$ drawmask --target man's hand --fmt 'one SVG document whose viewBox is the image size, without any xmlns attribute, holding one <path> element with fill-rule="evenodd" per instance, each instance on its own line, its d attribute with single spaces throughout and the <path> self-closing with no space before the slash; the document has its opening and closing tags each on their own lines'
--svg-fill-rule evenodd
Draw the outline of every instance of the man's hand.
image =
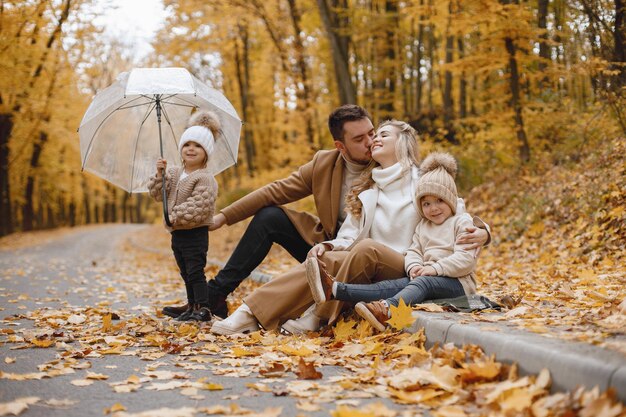
<svg viewBox="0 0 626 417">
<path fill-rule="evenodd" d="M 456 242 L 459 245 L 463 245 L 465 250 L 466 249 L 468 250 L 480 248 L 487 242 L 488 238 L 488 234 L 486 230 L 474 227 L 468 227 L 465 232 L 461 234 L 458 238 Z"/>
<path fill-rule="evenodd" d="M 213 223 L 209 228 L 210 232 L 216 230 L 220 228 L 226 224 L 226 218 L 224 214 L 220 213 L 213 217 Z"/>
<path fill-rule="evenodd" d="M 319 244 L 314 245 L 307 255 L 307 258 L 313 257 L 318 258 L 324 254 L 327 249 L 327 246 L 322 243 L 317 243 Z"/>
</svg>

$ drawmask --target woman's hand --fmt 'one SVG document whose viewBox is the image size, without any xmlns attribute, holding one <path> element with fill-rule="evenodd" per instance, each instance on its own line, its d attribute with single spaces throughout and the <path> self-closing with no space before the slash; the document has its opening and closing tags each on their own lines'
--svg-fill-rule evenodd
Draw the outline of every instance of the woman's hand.
<svg viewBox="0 0 626 417">
<path fill-rule="evenodd" d="M 322 243 L 317 243 L 319 244 L 314 245 L 307 255 L 307 258 L 313 257 L 318 258 L 322 256 L 325 252 L 328 249 L 326 245 Z"/>
<path fill-rule="evenodd" d="M 162 173 L 164 173 L 167 167 L 167 162 L 165 159 L 161 158 L 159 158 L 156 163 L 156 171 L 157 169 L 156 178 L 159 179 L 160 179 L 162 175 Z"/>
<path fill-rule="evenodd" d="M 216 230 L 220 228 L 224 225 L 226 224 L 226 218 L 224 214 L 222 213 L 216 214 L 218 215 L 213 216 L 213 223 L 210 227 L 209 225 L 209 230 L 212 231 Z"/>
<path fill-rule="evenodd" d="M 456 242 L 459 245 L 463 245 L 465 250 L 466 249 L 468 250 L 480 248 L 487 242 L 488 238 L 488 232 L 484 229 L 473 227 L 468 227 L 465 232 L 461 234 L 458 238 Z"/>
</svg>

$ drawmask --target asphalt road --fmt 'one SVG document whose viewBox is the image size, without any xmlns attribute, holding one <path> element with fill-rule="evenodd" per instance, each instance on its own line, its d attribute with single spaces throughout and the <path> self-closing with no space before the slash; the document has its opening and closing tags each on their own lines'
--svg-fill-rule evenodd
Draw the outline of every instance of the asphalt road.
<svg viewBox="0 0 626 417">
<path fill-rule="evenodd" d="M 233 404 L 260 412 L 269 407 L 283 407 L 281 416 L 328 416 L 337 404 L 326 403 L 320 411 L 304 412 L 296 408 L 297 399 L 249 389 L 247 383 L 263 383 L 273 386 L 275 382 L 253 376 L 243 377 L 220 376 L 206 370 L 184 370 L 192 381 L 205 377 L 212 383 L 222 384 L 224 389 L 220 391 L 201 391 L 202 399 L 193 399 L 180 394 L 180 390 L 151 391 L 143 389 L 130 393 L 115 393 L 108 383 L 125 380 L 132 375 L 142 375 L 155 361 L 145 361 L 136 355 L 107 355 L 90 359 L 91 369 L 76 369 L 75 373 L 37 380 L 18 381 L 0 377 L 0 403 L 9 403 L 18 398 L 35 396 L 42 400 L 19 415 L 26 416 L 65 417 L 102 416 L 105 410 L 120 402 L 130 414 L 165 408 L 178 409 L 185 407 L 197 408 Z M 0 330 L 13 329 L 19 334 L 20 329 L 32 329 L 34 321 L 27 318 L 29 312 L 61 309 L 80 309 L 99 305 L 110 288 L 123 288 L 117 281 L 124 275 L 111 272 L 119 258 L 121 243 L 133 233 L 140 231 L 143 225 L 109 225 L 98 227 L 78 228 L 57 238 L 27 248 L 12 250 L 0 250 Z M 13 374 L 34 373 L 40 371 L 38 367 L 59 358 L 63 351 L 54 347 L 14 349 L 21 344 L 7 342 L 7 333 L 0 336 L 0 371 Z M 108 308 L 138 315 L 154 311 L 148 291 L 134 293 L 126 292 Z M 110 376 L 106 381 L 95 380 L 91 386 L 75 387 L 70 381 L 85 378 L 87 372 L 101 373 Z M 167 355 L 157 360 L 164 363 L 158 369 L 163 371 L 182 372 L 175 365 L 177 355 Z M 319 384 L 329 384 L 328 378 L 341 372 L 340 368 L 324 367 L 319 369 L 325 377 Z M 397 405 L 388 400 L 370 399 L 359 402 L 359 407 L 371 401 L 384 403 L 388 407 L 406 411 L 410 408 Z M 76 403 L 67 407 L 49 406 L 42 404 L 50 400 L 69 400 Z M 182 413 L 172 415 L 205 415 L 201 412 L 188 414 Z M 77 349 L 76 342 L 68 342 L 68 346 Z M 286 379 L 295 379 L 295 375 L 291 374 Z M 138 269 L 134 274 L 142 274 Z"/>
</svg>

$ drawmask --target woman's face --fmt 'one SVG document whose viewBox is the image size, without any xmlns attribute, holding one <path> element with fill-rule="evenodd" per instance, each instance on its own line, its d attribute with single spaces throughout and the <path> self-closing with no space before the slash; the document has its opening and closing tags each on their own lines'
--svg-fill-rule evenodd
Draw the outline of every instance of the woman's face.
<svg viewBox="0 0 626 417">
<path fill-rule="evenodd" d="M 378 129 L 372 143 L 371 150 L 372 158 L 384 168 L 391 166 L 398 162 L 396 154 L 396 143 L 398 139 L 399 130 L 395 127 L 391 125 L 385 125 Z"/>
</svg>

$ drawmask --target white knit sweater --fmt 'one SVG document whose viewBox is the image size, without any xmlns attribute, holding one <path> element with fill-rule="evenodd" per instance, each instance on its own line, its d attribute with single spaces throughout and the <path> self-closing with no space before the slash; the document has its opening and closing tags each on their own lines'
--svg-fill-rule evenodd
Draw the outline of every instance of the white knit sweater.
<svg viewBox="0 0 626 417">
<path fill-rule="evenodd" d="M 370 233 L 370 237 L 376 241 L 384 244 L 401 253 L 405 251 L 411 245 L 413 233 L 420 217 L 414 204 L 414 192 L 410 177 L 398 162 L 387 168 L 375 168 L 372 172 L 372 177 L 379 190 L 375 213 Z"/>
</svg>

